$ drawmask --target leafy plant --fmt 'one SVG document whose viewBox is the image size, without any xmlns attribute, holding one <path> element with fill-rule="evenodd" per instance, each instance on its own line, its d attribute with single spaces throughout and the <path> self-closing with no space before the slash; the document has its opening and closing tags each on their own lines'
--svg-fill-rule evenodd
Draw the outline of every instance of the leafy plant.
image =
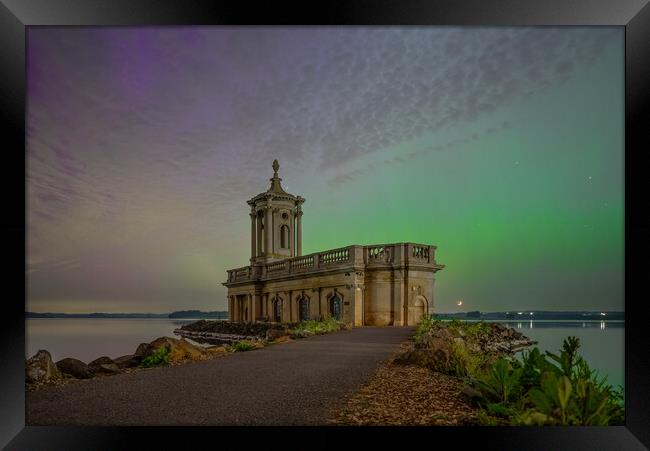
<svg viewBox="0 0 650 451">
<path fill-rule="evenodd" d="M 161 346 L 154 351 L 150 356 L 145 357 L 142 361 L 140 365 L 141 367 L 148 368 L 169 364 L 171 350 L 166 346 Z"/>
<path fill-rule="evenodd" d="M 516 368 L 508 359 L 502 358 L 497 360 L 490 370 L 476 379 L 475 382 L 480 391 L 483 393 L 486 399 L 501 403 L 508 403 L 512 398 L 520 395 L 522 388 L 520 381 L 523 372 L 522 368 Z"/>
<path fill-rule="evenodd" d="M 522 361 L 521 365 L 522 371 L 521 381 L 522 385 L 525 389 L 529 389 L 533 387 L 540 387 L 542 375 L 546 372 L 552 372 L 558 374 L 560 374 L 556 366 L 547 361 L 545 355 L 541 353 L 537 347 L 536 347 L 529 351 L 524 351 L 522 355 Z"/>
<path fill-rule="evenodd" d="M 414 336 L 415 342 L 420 342 L 425 335 L 436 325 L 440 324 L 441 322 L 440 320 L 436 319 L 435 315 L 430 315 L 426 314 L 422 316 L 421 320 L 418 324 Z"/>
<path fill-rule="evenodd" d="M 481 353 L 474 353 L 469 350 L 465 344 L 457 342 L 452 343 L 449 361 L 447 367 L 443 369 L 445 373 L 459 377 L 471 377 L 476 376 L 479 374 L 486 362 L 486 356 Z"/>
<path fill-rule="evenodd" d="M 250 351 L 254 349 L 255 349 L 255 345 L 247 341 L 239 341 L 225 347 L 228 352 L 243 352 Z"/>
<path fill-rule="evenodd" d="M 578 353 L 580 342 L 576 337 L 568 337 L 564 341 L 559 355 L 549 352 L 543 354 L 536 348 L 524 354 L 521 363 L 500 359 L 487 374 L 475 380 L 475 384 L 484 396 L 483 413 L 478 420 L 489 422 L 496 418 L 509 418 L 512 425 L 603 425 L 622 424 L 624 420 L 623 395 L 622 388 L 615 389 L 596 373 Z"/>
<path fill-rule="evenodd" d="M 580 346 L 580 342 L 577 337 L 569 336 L 563 342 L 560 356 L 549 351 L 546 351 L 546 355 L 559 364 L 559 367 L 563 375 L 569 378 L 573 378 L 575 369 L 579 361 L 582 361 L 582 357 L 579 356 L 577 352 Z"/>
</svg>

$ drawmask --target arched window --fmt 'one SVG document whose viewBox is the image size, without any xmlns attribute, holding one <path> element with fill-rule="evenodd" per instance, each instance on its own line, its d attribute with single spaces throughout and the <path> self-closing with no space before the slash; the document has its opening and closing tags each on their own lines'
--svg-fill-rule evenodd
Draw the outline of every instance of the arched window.
<svg viewBox="0 0 650 451">
<path fill-rule="evenodd" d="M 285 249 L 289 248 L 289 227 L 286 225 L 282 225 L 280 231 L 280 246 Z"/>
<path fill-rule="evenodd" d="M 280 298 L 276 298 L 273 302 L 273 321 L 278 322 L 282 322 L 282 301 Z"/>
<path fill-rule="evenodd" d="M 309 299 L 303 296 L 299 299 L 298 303 L 299 321 L 304 321 L 309 319 Z"/>
<path fill-rule="evenodd" d="M 342 303 L 341 300 L 338 295 L 335 294 L 331 299 L 330 297 L 329 306 L 330 314 L 334 319 L 339 320 L 341 319 L 342 310 L 341 307 Z"/>
</svg>

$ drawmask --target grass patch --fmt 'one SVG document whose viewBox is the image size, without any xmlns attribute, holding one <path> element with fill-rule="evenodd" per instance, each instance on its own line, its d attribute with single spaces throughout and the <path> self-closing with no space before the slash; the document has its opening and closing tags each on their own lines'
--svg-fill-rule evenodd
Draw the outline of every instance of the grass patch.
<svg viewBox="0 0 650 451">
<path fill-rule="evenodd" d="M 255 349 L 256 347 L 255 345 L 247 341 L 239 341 L 226 346 L 226 350 L 229 352 L 245 352 L 250 351 Z"/>
<path fill-rule="evenodd" d="M 328 317 L 319 321 L 315 320 L 308 320 L 300 322 L 294 328 L 289 330 L 289 333 L 293 336 L 303 336 L 323 334 L 341 330 L 344 326 L 344 323 L 336 320 L 336 318 Z"/>
<path fill-rule="evenodd" d="M 152 353 L 151 355 L 144 358 L 139 366 L 146 368 L 150 368 L 169 364 L 171 350 L 165 346 L 161 346 Z"/>
</svg>

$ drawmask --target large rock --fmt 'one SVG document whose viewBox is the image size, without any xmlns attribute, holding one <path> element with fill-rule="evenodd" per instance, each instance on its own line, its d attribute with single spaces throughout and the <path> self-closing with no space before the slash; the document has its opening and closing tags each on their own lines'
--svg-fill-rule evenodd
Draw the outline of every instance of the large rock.
<svg viewBox="0 0 650 451">
<path fill-rule="evenodd" d="M 430 356 L 439 363 L 445 365 L 448 363 L 451 353 L 451 343 L 450 341 L 438 338 L 435 338 L 429 341 L 429 345 L 427 350 Z"/>
<path fill-rule="evenodd" d="M 95 371 L 96 374 L 102 373 L 105 374 L 115 374 L 120 373 L 120 369 L 118 365 L 114 363 L 110 363 L 112 364 L 103 364 L 98 367 Z"/>
<path fill-rule="evenodd" d="M 185 360 L 200 360 L 205 358 L 207 353 L 205 349 L 201 347 L 192 344 L 186 340 L 182 339 L 177 339 L 169 337 L 160 337 L 150 343 L 151 347 L 155 350 L 165 346 L 170 352 L 169 357 L 171 362 L 177 362 Z"/>
<path fill-rule="evenodd" d="M 124 355 L 126 356 L 121 356 L 113 360 L 116 366 L 120 369 L 130 368 L 139 366 L 141 359 L 133 355 Z"/>
<path fill-rule="evenodd" d="M 97 374 L 101 373 L 106 374 L 114 374 L 120 372 L 120 367 L 110 358 L 106 356 L 102 356 L 94 360 L 88 364 L 90 370 Z"/>
<path fill-rule="evenodd" d="M 112 364 L 114 363 L 112 359 L 111 358 L 106 356 L 102 356 L 88 363 L 88 367 L 93 371 L 98 368 L 102 365 L 107 364 Z"/>
<path fill-rule="evenodd" d="M 26 379 L 28 382 L 35 383 L 47 382 L 57 380 L 62 378 L 62 375 L 60 371 L 54 363 L 49 352 L 45 350 L 39 350 L 36 354 L 27 360 L 26 365 Z"/>
<path fill-rule="evenodd" d="M 193 323 L 183 325 L 179 330 L 183 331 L 200 332 L 211 332 L 220 334 L 244 336 L 245 337 L 253 337 L 256 339 L 264 339 L 267 331 L 271 329 L 282 329 L 295 327 L 295 323 L 290 323 L 284 324 L 261 322 L 253 323 L 238 323 L 227 321 L 212 321 L 200 320 Z"/>
<path fill-rule="evenodd" d="M 142 358 L 144 358 L 150 355 L 154 352 L 155 349 L 151 344 L 147 343 L 141 343 L 137 348 L 134 354 L 134 356 Z"/>
<path fill-rule="evenodd" d="M 85 379 L 93 377 L 93 373 L 91 369 L 83 362 L 77 359 L 71 358 L 66 358 L 56 362 L 56 365 L 61 372 L 69 375 L 74 377 L 78 379 Z"/>
</svg>

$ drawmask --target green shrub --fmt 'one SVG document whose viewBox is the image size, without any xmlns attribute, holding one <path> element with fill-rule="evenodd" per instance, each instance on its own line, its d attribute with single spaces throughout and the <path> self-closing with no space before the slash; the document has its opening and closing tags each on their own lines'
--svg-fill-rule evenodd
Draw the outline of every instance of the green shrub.
<svg viewBox="0 0 650 451">
<path fill-rule="evenodd" d="M 162 346 L 157 349 L 149 356 L 143 359 L 140 365 L 141 367 L 148 368 L 169 364 L 170 354 L 170 349 L 166 346 Z"/>
<path fill-rule="evenodd" d="M 229 352 L 243 352 L 250 351 L 254 349 L 255 349 L 255 345 L 247 341 L 240 341 L 233 343 L 228 346 L 226 346 L 226 350 Z"/>
<path fill-rule="evenodd" d="M 508 404 L 513 398 L 515 399 L 521 394 L 522 388 L 520 381 L 523 371 L 521 368 L 516 368 L 509 359 L 501 358 L 495 362 L 491 369 L 476 379 L 475 384 L 483 394 L 485 398 L 494 402 Z"/>
<path fill-rule="evenodd" d="M 558 375 L 560 373 L 556 366 L 546 360 L 545 356 L 536 347 L 531 350 L 523 352 L 522 357 L 521 368 L 523 369 L 521 380 L 523 387 L 527 390 L 533 387 L 540 387 L 542 375 L 547 372 L 552 372 Z M 514 363 L 517 364 L 516 360 Z"/>
<path fill-rule="evenodd" d="M 458 377 L 475 377 L 482 371 L 487 359 L 486 355 L 482 353 L 475 353 L 470 351 L 464 343 L 455 342 L 452 344 L 450 356 L 447 368 L 444 368 L 442 372 Z"/>
<path fill-rule="evenodd" d="M 315 320 L 306 320 L 299 323 L 292 329 L 289 332 L 294 335 L 299 335 L 304 332 L 315 334 L 323 334 L 341 330 L 345 323 L 339 321 L 332 317 L 328 317 L 319 321 Z"/>
<path fill-rule="evenodd" d="M 417 326 L 415 331 L 414 338 L 416 342 L 421 342 L 423 337 L 436 326 L 441 324 L 443 322 L 435 318 L 435 315 L 424 314 L 421 319 Z"/>
<path fill-rule="evenodd" d="M 581 343 L 574 337 L 568 337 L 564 341 L 559 355 L 547 351 L 545 355 L 536 348 L 524 354 L 521 363 L 513 359 L 501 359 L 485 374 L 475 379 L 473 383 L 483 396 L 483 402 L 479 401 L 482 410 L 477 420 L 482 424 L 489 424 L 499 418 L 508 419 L 511 425 L 591 425 L 600 426 L 624 424 L 623 393 L 622 386 L 617 389 L 606 383 L 606 378 L 599 378 L 597 372 L 589 368 L 588 363 L 577 353 Z"/>
</svg>

